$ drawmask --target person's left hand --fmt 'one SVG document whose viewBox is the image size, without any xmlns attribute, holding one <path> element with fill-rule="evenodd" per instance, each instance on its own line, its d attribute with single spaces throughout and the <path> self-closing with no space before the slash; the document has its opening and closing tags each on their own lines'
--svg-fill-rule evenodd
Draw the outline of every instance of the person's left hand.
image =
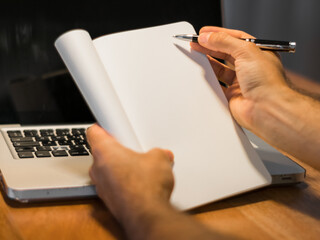
<svg viewBox="0 0 320 240">
<path fill-rule="evenodd" d="M 169 204 L 169 199 L 173 188 L 174 182 L 172 170 L 173 159 L 173 155 L 169 150 L 153 149 L 146 153 L 138 153 L 126 148 L 99 126 L 95 124 L 87 130 L 87 135 L 93 157 L 93 164 L 90 170 L 90 176 L 93 182 L 96 186 L 97 193 L 117 219 L 121 221 L 128 217 L 128 214 L 139 214 L 139 211 L 143 211 L 157 204 Z"/>
</svg>

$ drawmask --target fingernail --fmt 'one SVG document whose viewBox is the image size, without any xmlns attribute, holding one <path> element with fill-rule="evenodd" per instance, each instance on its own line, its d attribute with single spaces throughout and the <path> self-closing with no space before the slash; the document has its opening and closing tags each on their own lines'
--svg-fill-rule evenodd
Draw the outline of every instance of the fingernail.
<svg viewBox="0 0 320 240">
<path fill-rule="evenodd" d="M 201 43 L 207 43 L 209 38 L 211 37 L 209 36 L 213 33 L 209 32 L 204 32 L 206 33 L 202 33 L 199 35 L 198 42 Z"/>
</svg>

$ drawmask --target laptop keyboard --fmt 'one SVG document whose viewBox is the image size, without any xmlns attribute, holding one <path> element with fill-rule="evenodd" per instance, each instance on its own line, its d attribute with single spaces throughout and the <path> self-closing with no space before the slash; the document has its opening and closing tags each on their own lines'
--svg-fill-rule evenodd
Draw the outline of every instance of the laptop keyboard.
<svg viewBox="0 0 320 240">
<path fill-rule="evenodd" d="M 59 128 L 25 129 L 21 129 L 7 130 L 6 132 L 9 139 L 19 159 L 20 158 L 41 158 L 56 157 L 79 156 L 84 156 L 89 155 L 90 149 L 89 145 L 86 138 L 86 128 Z"/>
</svg>

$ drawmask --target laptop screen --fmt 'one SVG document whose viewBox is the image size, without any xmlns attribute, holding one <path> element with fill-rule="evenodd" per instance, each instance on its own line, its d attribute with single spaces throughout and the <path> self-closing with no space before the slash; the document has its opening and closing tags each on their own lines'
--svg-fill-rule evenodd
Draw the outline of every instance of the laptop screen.
<svg viewBox="0 0 320 240">
<path fill-rule="evenodd" d="M 198 32 L 203 25 L 212 25 L 221 26 L 221 15 L 220 0 L 203 1 L 199 3 L 188 1 L 171 1 L 169 5 L 162 1 L 140 1 L 98 0 L 85 1 L 79 0 L 57 1 L 40 1 L 18 0 L 4 1 L 0 0 L 1 4 L 0 13 L 0 124 L 19 123 L 23 125 L 40 124 L 84 123 L 93 122 L 94 118 L 66 69 L 53 44 L 57 37 L 66 31 L 76 28 L 82 28 L 88 31 L 92 38 L 105 34 L 181 21 L 189 21 Z"/>
</svg>

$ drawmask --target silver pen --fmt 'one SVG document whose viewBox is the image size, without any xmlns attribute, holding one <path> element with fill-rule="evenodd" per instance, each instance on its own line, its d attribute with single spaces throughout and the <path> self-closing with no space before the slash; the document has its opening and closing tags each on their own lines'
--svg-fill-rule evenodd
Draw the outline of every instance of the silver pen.
<svg viewBox="0 0 320 240">
<path fill-rule="evenodd" d="M 241 38 L 241 40 L 242 40 L 256 44 L 260 49 L 265 50 L 274 51 L 287 52 L 294 53 L 296 49 L 296 42 L 294 42 L 271 40 L 256 39 L 246 38 L 248 39 Z M 200 36 L 193 34 L 181 34 L 177 35 L 174 35 L 173 37 L 181 40 L 198 43 L 198 37 Z"/>
</svg>

